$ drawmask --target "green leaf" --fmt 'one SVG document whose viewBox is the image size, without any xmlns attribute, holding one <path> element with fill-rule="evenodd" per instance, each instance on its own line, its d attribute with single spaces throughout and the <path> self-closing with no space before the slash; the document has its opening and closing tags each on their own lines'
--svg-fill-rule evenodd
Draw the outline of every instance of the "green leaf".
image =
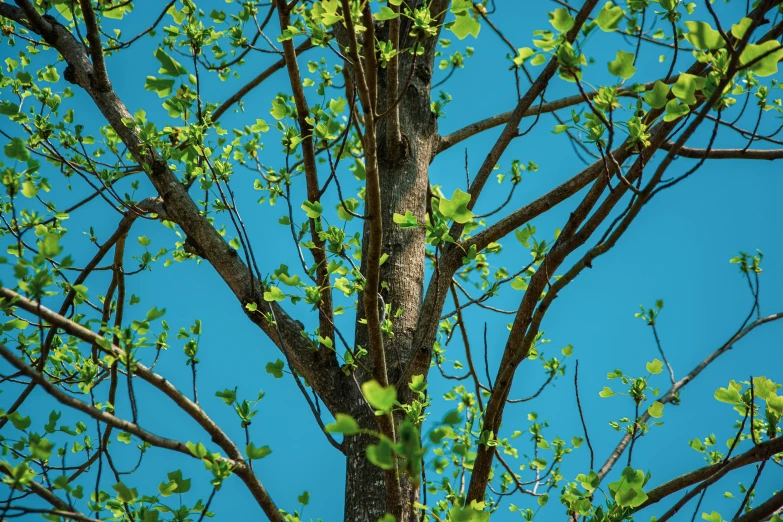
<svg viewBox="0 0 783 522">
<path fill-rule="evenodd" d="M 278 287 L 274 286 L 269 286 L 265 292 L 264 290 L 264 300 L 268 302 L 279 301 L 285 301 L 285 295 Z"/>
<path fill-rule="evenodd" d="M 714 397 L 718 401 L 734 405 L 737 405 L 741 403 L 741 397 L 739 392 L 742 386 L 736 384 L 733 380 L 731 382 L 727 388 L 720 388 L 715 392 Z"/>
<path fill-rule="evenodd" d="M 148 91 L 156 92 L 160 99 L 169 96 L 172 92 L 172 88 L 175 82 L 173 79 L 157 78 L 153 76 L 147 76 L 144 87 Z"/>
<path fill-rule="evenodd" d="M 323 208 L 320 202 L 314 202 L 306 201 L 300 206 L 306 213 L 309 218 L 313 219 L 317 219 L 323 213 Z"/>
<path fill-rule="evenodd" d="M 613 76 L 617 76 L 627 80 L 635 74 L 636 70 L 633 64 L 634 62 L 634 54 L 620 50 L 618 50 L 614 61 L 608 63 L 608 70 Z"/>
<path fill-rule="evenodd" d="M 657 418 L 661 418 L 663 415 L 664 404 L 659 401 L 655 401 L 647 410 L 651 417 Z"/>
<path fill-rule="evenodd" d="M 752 23 L 752 19 L 745 17 L 744 16 L 737 24 L 733 24 L 731 30 L 732 35 L 739 40 L 743 38 L 745 33 Z"/>
<path fill-rule="evenodd" d="M 187 442 L 186 445 L 187 448 L 195 457 L 203 459 L 207 455 L 207 451 L 204 445 L 201 443 L 194 444 L 190 442 Z"/>
<path fill-rule="evenodd" d="M 326 431 L 330 433 L 340 433 L 344 435 L 353 435 L 359 432 L 359 424 L 349 415 L 337 413 L 335 417 L 335 423 L 332 423 L 325 426 Z"/>
<path fill-rule="evenodd" d="M 233 404 L 236 400 L 236 387 L 233 391 L 227 388 L 222 391 L 219 391 L 215 393 L 216 396 L 221 398 L 225 404 L 229 405 L 229 406 Z"/>
<path fill-rule="evenodd" d="M 386 6 L 382 6 L 379 12 L 375 14 L 375 19 L 379 21 L 390 20 L 398 18 L 399 14 L 394 12 L 392 9 Z"/>
<path fill-rule="evenodd" d="M 456 425 L 462 422 L 462 419 L 458 410 L 453 410 L 447 413 L 442 422 L 443 424 Z"/>
<path fill-rule="evenodd" d="M 610 388 L 605 386 L 601 392 L 599 392 L 599 396 L 603 398 L 613 397 L 616 393 L 611 390 Z"/>
<path fill-rule="evenodd" d="M 622 473 L 620 480 L 609 484 L 609 488 L 619 506 L 624 507 L 636 508 L 647 500 L 647 496 L 642 490 L 645 480 L 645 473 L 641 470 L 635 470 L 629 466 Z"/>
<path fill-rule="evenodd" d="M 256 123 L 251 126 L 251 131 L 258 133 L 264 133 L 268 132 L 270 128 L 268 124 L 264 120 L 259 118 L 260 119 L 256 119 Z"/>
<path fill-rule="evenodd" d="M 637 507 L 643 503 L 647 498 L 646 494 L 643 493 L 632 488 L 625 488 L 618 491 L 615 495 L 615 500 L 620 507 Z"/>
<path fill-rule="evenodd" d="M 692 105 L 696 103 L 697 100 L 695 96 L 696 91 L 701 89 L 705 86 L 706 80 L 697 76 L 685 73 L 681 73 L 677 81 L 672 87 L 672 93 L 682 102 L 688 105 Z"/>
<path fill-rule="evenodd" d="M 574 26 L 574 19 L 566 8 L 559 8 L 549 14 L 549 22 L 555 29 L 562 33 L 569 31 Z"/>
<path fill-rule="evenodd" d="M 272 375 L 276 378 L 282 378 L 283 374 L 284 362 L 278 358 L 274 363 L 271 362 L 266 364 L 266 372 Z"/>
<path fill-rule="evenodd" d="M 711 27 L 709 23 L 698 21 L 687 21 L 683 23 L 690 30 L 685 36 L 688 41 L 695 47 L 702 50 L 713 50 L 722 48 L 726 46 L 726 42 L 719 32 Z"/>
<path fill-rule="evenodd" d="M 38 194 L 38 190 L 33 182 L 29 181 L 24 181 L 22 184 L 22 188 L 21 192 L 25 197 L 29 198 L 33 198 Z"/>
<path fill-rule="evenodd" d="M 157 73 L 176 77 L 187 73 L 187 70 L 179 63 L 170 56 L 162 49 L 158 48 L 154 54 L 155 56 L 161 64 L 161 66 Z"/>
<path fill-rule="evenodd" d="M 9 331 L 14 329 L 25 330 L 29 326 L 28 322 L 22 319 L 15 318 L 8 321 L 3 325 L 2 331 Z M 8 417 L 10 418 L 14 415 L 21 415 L 17 412 L 13 412 L 15 413 Z"/>
<path fill-rule="evenodd" d="M 472 219 L 474 215 L 472 211 L 466 208 L 471 199 L 471 195 L 457 188 L 453 194 L 451 200 L 441 197 L 438 202 L 438 207 L 440 212 L 446 219 L 450 219 L 458 223 L 462 224 L 466 223 Z"/>
<path fill-rule="evenodd" d="M 308 505 L 309 504 L 310 494 L 308 491 L 304 491 L 302 494 L 297 497 L 297 499 L 298 503 L 304 506 Z"/>
<path fill-rule="evenodd" d="M 775 396 L 778 388 L 777 384 L 763 376 L 759 376 L 752 379 L 754 387 L 755 396 L 766 401 L 771 396 Z"/>
<path fill-rule="evenodd" d="M 14 116 L 19 113 L 19 106 L 9 101 L 5 101 L 0 102 L 0 115 Z"/>
<path fill-rule="evenodd" d="M 384 387 L 375 380 L 371 380 L 361 384 L 362 391 L 368 403 L 376 409 L 385 412 L 390 412 L 397 398 L 396 389 L 392 386 Z"/>
<path fill-rule="evenodd" d="M 169 481 L 168 483 L 164 482 L 160 483 L 158 487 L 159 492 L 163 497 L 167 497 L 173 494 L 177 489 L 177 483 L 173 481 Z"/>
<path fill-rule="evenodd" d="M 521 66 L 524 62 L 535 54 L 534 50 L 528 47 L 520 48 L 519 47 L 517 56 L 513 60 L 517 66 Z"/>
<path fill-rule="evenodd" d="M 44 460 L 44 461 L 49 459 L 52 453 L 52 449 L 54 448 L 54 444 L 45 438 L 31 437 L 30 440 L 29 445 L 32 457 L 37 459 Z"/>
<path fill-rule="evenodd" d="M 702 514 L 702 519 L 707 521 L 710 522 L 723 522 L 722 516 L 717 512 L 713 510 L 711 514 L 703 513 Z"/>
<path fill-rule="evenodd" d="M 288 266 L 282 263 L 279 268 L 274 271 L 274 275 L 279 281 L 288 286 L 297 287 L 301 281 L 298 275 L 290 276 L 288 273 Z"/>
<path fill-rule="evenodd" d="M 613 32 L 617 30 L 619 26 L 619 24 L 623 17 L 623 9 L 617 6 L 615 6 L 613 2 L 607 2 L 603 7 L 596 18 L 596 22 L 602 31 L 607 32 Z"/>
<path fill-rule="evenodd" d="M 406 210 L 405 216 L 397 213 L 393 213 L 393 219 L 394 223 L 398 224 L 401 229 L 417 228 L 419 225 L 417 218 L 410 210 Z"/>
<path fill-rule="evenodd" d="M 783 415 L 783 396 L 771 395 L 766 399 L 767 403 L 767 408 L 774 413 L 779 416 Z"/>
<path fill-rule="evenodd" d="M 511 283 L 510 285 L 512 289 L 520 291 L 525 291 L 528 287 L 528 281 L 518 275 Z"/>
<path fill-rule="evenodd" d="M 158 307 L 154 307 L 148 311 L 146 315 L 146 321 L 153 321 L 160 318 L 164 316 L 166 312 L 166 308 L 160 309 L 156 308 Z"/>
<path fill-rule="evenodd" d="M 59 244 L 59 236 L 55 233 L 47 233 L 40 243 L 40 252 L 45 258 L 50 259 L 55 257 L 62 252 L 62 248 Z"/>
<path fill-rule="evenodd" d="M 339 218 L 345 221 L 350 221 L 355 217 L 346 210 L 346 208 L 351 212 L 355 212 L 359 205 L 359 201 L 354 198 L 349 198 L 340 203 L 338 203 L 336 207 L 337 213 Z"/>
<path fill-rule="evenodd" d="M 271 450 L 268 446 L 256 447 L 251 441 L 246 447 L 245 451 L 247 456 L 251 460 L 256 460 L 261 459 L 271 454 Z"/>
<path fill-rule="evenodd" d="M 117 496 L 120 501 L 124 503 L 132 503 L 138 496 L 137 492 L 135 488 L 129 488 L 121 482 L 119 482 L 111 487 L 117 492 Z"/>
<path fill-rule="evenodd" d="M 484 502 L 479 502 L 472 500 L 469 506 L 463 508 L 457 504 L 454 505 L 449 512 L 449 520 L 452 522 L 489 522 L 491 513 L 487 511 L 484 511 Z"/>
<path fill-rule="evenodd" d="M 577 476 L 576 480 L 580 482 L 583 488 L 589 491 L 593 491 L 597 489 L 600 483 L 600 479 L 596 472 L 591 470 L 590 474 L 588 475 L 581 474 Z"/>
<path fill-rule="evenodd" d="M 409 387 L 412 391 L 417 392 L 423 392 L 427 388 L 428 384 L 424 379 L 424 375 L 413 375 L 410 384 L 409 382 Z"/>
<path fill-rule="evenodd" d="M 15 136 L 9 143 L 5 145 L 4 150 L 5 154 L 8 158 L 26 162 L 30 157 L 30 152 L 26 149 L 24 140 Z"/>
<path fill-rule="evenodd" d="M 338 114 L 342 113 L 345 109 L 347 105 L 347 101 L 342 97 L 335 99 L 331 99 L 329 102 L 329 106 L 333 113 Z"/>
<path fill-rule="evenodd" d="M 481 26 L 480 22 L 468 12 L 465 12 L 456 16 L 455 20 L 447 24 L 446 23 L 446 28 L 451 31 L 461 40 L 470 35 L 477 38 L 479 34 Z"/>
<path fill-rule="evenodd" d="M 770 40 L 761 44 L 748 44 L 740 57 L 740 63 L 744 66 L 749 65 L 749 69 L 753 71 L 758 76 L 763 77 L 770 76 L 778 72 L 778 62 L 783 60 L 783 48 L 777 40 Z"/>
<path fill-rule="evenodd" d="M 132 441 L 132 436 L 130 433 L 126 432 L 119 432 L 117 436 L 117 440 L 124 443 L 125 444 L 130 444 Z"/>
<path fill-rule="evenodd" d="M 389 440 L 384 437 L 380 439 L 379 444 L 369 445 L 367 447 L 366 452 L 368 460 L 373 464 L 385 470 L 390 470 L 394 468 L 395 458 L 392 445 Z"/>
<path fill-rule="evenodd" d="M 666 105 L 666 111 L 664 117 L 664 121 L 669 122 L 676 120 L 688 114 L 690 111 L 689 107 L 685 104 L 680 104 L 677 99 L 671 99 Z"/>
<path fill-rule="evenodd" d="M 545 60 L 547 60 L 545 55 L 539 53 L 534 56 L 530 61 L 531 65 L 536 66 L 541 65 L 547 61 Z"/>
<path fill-rule="evenodd" d="M 573 346 L 569 344 L 570 345 L 565 346 L 561 351 L 564 356 L 567 357 L 571 356 L 573 353 Z"/>
<path fill-rule="evenodd" d="M 40 75 L 43 80 L 51 83 L 55 83 L 59 81 L 60 77 L 56 69 L 51 66 L 47 66 L 44 70 Z"/>
<path fill-rule="evenodd" d="M 648 372 L 654 375 L 661 374 L 663 366 L 663 362 L 657 359 L 652 360 L 654 361 L 646 363 L 646 368 Z"/>
<path fill-rule="evenodd" d="M 133 10 L 133 6 L 123 2 L 115 5 L 111 6 L 111 9 L 105 10 L 101 12 L 102 16 L 110 19 L 121 20 L 125 15 Z M 145 519 L 143 522 L 147 522 Z"/>
<path fill-rule="evenodd" d="M 22 417 L 18 411 L 7 416 L 15 428 L 20 431 L 25 431 L 30 427 L 31 423 L 31 417 Z"/>
</svg>

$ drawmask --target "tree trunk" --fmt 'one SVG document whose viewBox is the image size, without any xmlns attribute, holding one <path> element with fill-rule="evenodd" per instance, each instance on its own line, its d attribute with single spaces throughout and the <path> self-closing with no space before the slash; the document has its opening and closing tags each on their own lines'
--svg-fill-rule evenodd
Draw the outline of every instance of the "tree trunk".
<svg viewBox="0 0 783 522">
<path fill-rule="evenodd" d="M 381 268 L 381 281 L 386 285 L 380 292 L 386 304 L 391 305 L 388 319 L 392 321 L 394 336 L 383 341 L 390 383 L 395 383 L 402 374 L 415 348 L 413 338 L 420 311 L 424 280 L 425 258 L 425 231 L 423 227 L 402 229 L 393 221 L 393 214 L 413 213 L 421 224 L 425 223 L 429 182 L 428 171 L 430 160 L 437 141 L 437 121 L 430 109 L 430 81 L 432 74 L 431 60 L 417 60 L 411 80 L 407 82 L 413 61 L 410 54 L 402 54 L 400 62 L 400 89 L 406 89 L 400 105 L 400 119 L 403 142 L 399 150 L 390 150 L 387 144 L 386 119 L 379 120 L 378 144 L 380 183 L 382 195 L 383 252 L 389 256 Z M 346 477 L 345 520 L 352 522 L 375 522 L 386 514 L 384 472 L 366 460 L 366 445 L 375 442 L 371 437 L 358 436 L 346 438 Z M 414 521 L 412 502 L 418 500 L 419 492 L 406 477 L 402 477 L 403 518 L 398 522 Z M 358 397 L 350 412 L 363 428 L 377 429 L 376 421 L 362 398 Z M 366 328 L 357 323 L 356 344 L 368 346 Z M 386 93 L 383 73 L 379 79 L 379 93 Z M 367 225 L 363 235 L 365 248 L 369 243 Z M 389 107 L 385 101 L 378 101 L 382 111 Z M 370 378 L 357 371 L 357 379 Z"/>
<path fill-rule="evenodd" d="M 354 522 L 376 522 L 386 514 L 386 500 L 383 470 L 370 463 L 366 456 L 366 449 L 367 445 L 375 442 L 372 437 L 362 435 L 358 436 L 345 437 L 343 445 L 346 455 L 346 479 L 344 520 Z M 355 405 L 362 413 L 352 412 L 353 416 L 361 426 L 378 430 L 374 417 L 369 413 L 367 405 L 360 401 Z"/>
</svg>

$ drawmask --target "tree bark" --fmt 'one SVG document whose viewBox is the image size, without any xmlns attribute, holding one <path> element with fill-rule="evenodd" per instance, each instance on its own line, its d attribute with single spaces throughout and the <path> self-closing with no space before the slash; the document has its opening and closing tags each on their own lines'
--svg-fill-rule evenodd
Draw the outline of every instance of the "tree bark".
<svg viewBox="0 0 783 522">
<path fill-rule="evenodd" d="M 400 92 L 404 94 L 400 103 L 400 122 L 402 141 L 399 150 L 389 150 L 387 146 L 387 117 L 379 120 L 378 136 L 380 185 L 383 196 L 382 203 L 383 250 L 389 257 L 381 267 L 381 281 L 386 285 L 380 292 L 386 304 L 391 308 L 387 318 L 393 322 L 394 337 L 384 339 L 389 382 L 394 383 L 402 375 L 415 347 L 413 339 L 420 312 L 424 283 L 426 234 L 423 227 L 402 229 L 393 221 L 393 215 L 411 211 L 421 224 L 425 223 L 429 182 L 428 173 L 430 161 L 438 140 L 437 121 L 430 109 L 430 82 L 432 74 L 432 61 L 420 56 L 415 59 L 409 54 L 401 54 L 400 59 Z M 345 520 L 355 522 L 375 522 L 386 514 L 383 472 L 366 460 L 366 445 L 375 442 L 371 437 L 357 436 L 346 438 L 346 477 Z M 412 501 L 418 499 L 418 489 L 402 476 L 403 519 L 398 522 L 413 520 Z M 358 397 L 350 412 L 363 428 L 377 429 L 376 422 L 362 398 Z M 366 328 L 357 322 L 356 343 L 366 347 L 368 342 Z M 385 76 L 380 74 L 379 91 L 384 92 L 386 88 Z M 368 246 L 368 228 L 365 222 L 363 248 Z M 378 111 L 382 113 L 389 107 L 383 107 Z M 357 378 L 365 378 L 360 371 Z M 412 65 L 415 71 L 410 75 Z"/>
</svg>

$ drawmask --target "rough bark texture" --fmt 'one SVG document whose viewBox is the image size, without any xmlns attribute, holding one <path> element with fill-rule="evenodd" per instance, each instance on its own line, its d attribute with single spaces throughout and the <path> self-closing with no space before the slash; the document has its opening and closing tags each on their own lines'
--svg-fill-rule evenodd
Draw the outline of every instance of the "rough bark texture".
<svg viewBox="0 0 783 522">
<path fill-rule="evenodd" d="M 402 229 L 393 222 L 393 214 L 411 211 L 422 224 L 425 220 L 428 186 L 428 172 L 430 160 L 438 140 L 437 121 L 430 109 L 430 82 L 432 74 L 432 61 L 419 57 L 414 61 L 411 55 L 405 53 L 400 61 L 400 89 L 405 89 L 400 105 L 400 120 L 403 142 L 400 150 L 389 150 L 387 146 L 385 118 L 380 120 L 378 137 L 380 182 L 382 195 L 383 252 L 389 256 L 381 268 L 381 280 L 385 285 L 381 292 L 384 302 L 391 307 L 389 317 L 394 323 L 394 337 L 384 341 L 390 383 L 394 383 L 402 374 L 415 348 L 414 335 L 420 313 L 423 289 L 425 264 L 425 231 L 421 228 Z M 367 437 L 353 437 L 346 440 L 346 481 L 345 520 L 373 522 L 385 514 L 383 472 L 366 460 L 366 445 L 373 440 Z M 364 428 L 376 428 L 376 421 L 360 396 L 352 403 L 350 412 Z M 412 515 L 410 502 L 419 496 L 408 480 L 403 480 L 403 520 L 409 520 Z M 357 323 L 356 344 L 367 346 L 366 329 Z M 386 86 L 383 74 L 380 79 L 379 91 L 383 92 Z M 406 82 L 411 66 L 415 67 L 410 83 Z M 368 231 L 365 225 L 363 244 L 366 249 Z M 402 313 L 395 318 L 398 309 Z"/>
</svg>

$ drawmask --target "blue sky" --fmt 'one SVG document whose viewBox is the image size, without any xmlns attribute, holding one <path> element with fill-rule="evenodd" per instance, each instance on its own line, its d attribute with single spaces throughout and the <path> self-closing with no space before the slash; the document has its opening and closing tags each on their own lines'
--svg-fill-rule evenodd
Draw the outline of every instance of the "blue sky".
<svg viewBox="0 0 783 522">
<path fill-rule="evenodd" d="M 783 221 L 781 168 L 770 162 L 711 161 L 693 177 L 653 199 L 615 248 L 562 292 L 543 323 L 552 355 L 567 343 L 575 346 L 566 374 L 535 401 L 507 408 L 503 434 L 528 428 L 527 414 L 534 410 L 551 424 L 548 433 L 568 440 L 581 432 L 573 392 L 573 358 L 580 359 L 580 393 L 598 464 L 602 463 L 620 438 L 607 422 L 632 413 L 632 403 L 620 397 L 601 399 L 597 393 L 607 384 L 606 373 L 618 368 L 631 375 L 645 375 L 644 363 L 658 357 L 650 328 L 634 316 L 640 303 L 649 306 L 657 299 L 666 300 L 659 327 L 664 349 L 679 378 L 732 335 L 752 305 L 747 285 L 729 259 L 739 251 L 763 250 L 765 255 L 761 294 L 763 315 L 783 309 L 783 248 L 779 231 Z M 240 398 L 254 399 L 260 388 L 266 393 L 250 431 L 255 445 L 269 445 L 274 453 L 255 464 L 261 479 L 281 509 L 296 509 L 296 497 L 307 489 L 312 497 L 303 517 L 341 520 L 344 470 L 342 457 L 325 441 L 291 378 L 275 380 L 263 367 L 280 356 L 270 341 L 244 317 L 237 302 L 209 265 L 188 262 L 165 268 L 161 265 L 128 280 L 128 291 L 142 297 L 142 303 L 130 308 L 126 319 L 141 318 L 152 305 L 168 309 L 165 317 L 174 332 L 200 318 L 205 328 L 200 342 L 199 393 L 202 407 L 238 441 L 245 438 L 234 413 L 213 393 L 238 385 Z M 684 390 L 681 407 L 666 406 L 663 427 L 656 427 L 636 445 L 634 467 L 651 470 L 654 485 L 704 464 L 701 456 L 686 445 L 689 439 L 716 434 L 721 445 L 731 434 L 736 412 L 711 398 L 715 389 L 754 374 L 783 382 L 783 365 L 779 364 L 783 325 L 771 324 L 752 333 Z M 478 40 L 452 38 L 452 50 L 473 46 L 476 52 L 443 88 L 454 97 L 439 124 L 442 135 L 476 120 L 514 108 L 515 88 L 502 43 L 484 26 Z M 514 158 L 539 164 L 539 172 L 526 174 L 508 209 L 524 205 L 574 175 L 582 166 L 564 136 L 550 133 L 555 120 L 543 116 L 535 131 L 513 142 L 500 162 L 506 167 Z M 288 229 L 275 221 L 286 212 L 281 206 L 257 205 L 253 172 L 238 169 L 232 184 L 263 273 L 270 273 L 281 264 L 298 265 Z M 144 76 L 156 74 L 158 63 L 152 56 L 158 38 L 145 37 L 125 53 L 107 60 L 115 88 L 132 113 L 142 108 L 160 127 L 169 122 L 155 94 L 143 90 Z M 473 175 L 500 131 L 490 131 L 462 143 L 438 157 L 431 167 L 431 178 L 447 194 L 465 186 L 464 155 L 467 147 Z M 160 435 L 197 441 L 197 427 L 156 391 L 137 385 L 141 425 Z M 152 449 L 128 483 L 144 492 L 154 490 L 169 471 L 180 468 L 193 479 L 193 491 L 206 497 L 210 490 L 207 474 L 197 462 Z M 533 30 L 549 28 L 546 12 L 557 7 L 549 2 L 498 2 L 498 13 L 493 19 L 517 47 L 529 46 Z M 114 231 L 120 217 L 104 205 L 94 205 L 68 220 L 69 245 L 78 265 L 93 255 L 94 247 L 81 232 L 92 226 L 100 239 Z M 270 103 L 276 92 L 291 92 L 283 70 L 245 98 L 245 114 L 225 115 L 223 126 L 253 123 L 259 117 L 271 122 Z M 235 477 L 215 497 L 216 520 L 258 520 L 259 509 Z M 481 347 L 483 322 L 488 323 L 491 368 L 494 376 L 505 341 L 508 317 L 473 311 L 468 316 L 472 345 Z M 217 103 L 271 63 L 270 56 L 251 56 L 240 77 L 221 84 L 214 76 L 204 80 L 203 99 Z M 173 341 L 155 369 L 183 390 L 190 390 L 190 369 L 186 366 L 181 341 Z M 627 45 L 619 35 L 597 35 L 587 51 L 597 62 L 587 81 L 608 82 L 602 64 Z M 144 251 L 133 238 L 144 235 L 152 239 L 151 251 L 172 246 L 173 233 L 154 222 L 137 222 L 128 243 L 128 257 Z M 712 488 L 703 508 L 732 516 L 739 502 L 719 496 L 750 476 L 745 472 L 733 474 Z M 668 63 L 658 64 L 659 48 L 643 48 L 633 81 L 651 81 L 665 74 Z M 536 390 L 545 378 L 537 362 L 520 366 L 512 395 L 519 398 Z M 577 202 L 574 198 L 533 222 L 543 237 L 551 237 Z M 491 261 L 510 270 L 527 263 L 528 256 L 512 237 L 504 241 L 504 254 Z M 81 113 L 81 121 L 93 134 L 104 121 L 82 93 L 68 102 Z M 28 401 L 25 412 L 41 425 L 55 404 L 38 391 Z M 507 187 L 491 182 L 477 204 L 477 214 L 491 210 L 505 198 Z M 583 445 L 562 467 L 567 480 L 589 469 L 587 450 Z M 430 390 L 434 397 L 433 418 L 438 419 L 450 406 L 439 398 L 449 387 L 433 370 Z M 771 492 L 783 476 L 780 467 L 771 466 L 762 478 L 758 499 Z M 281 166 L 278 139 L 270 131 L 263 162 Z M 508 288 L 492 304 L 502 309 L 515 309 L 522 295 Z M 546 94 L 549 100 L 576 93 L 575 85 L 556 80 Z M 134 29 L 145 27 L 156 14 L 140 5 L 130 17 Z M 74 180 L 74 192 L 54 199 L 64 206 L 78 199 L 84 187 Z M 92 292 L 101 293 L 108 281 L 98 273 L 86 283 Z M 132 467 L 137 456 L 132 452 L 118 452 L 119 467 Z M 670 169 L 671 176 L 686 171 L 693 163 L 679 158 Z M 315 324 L 305 307 L 287 308 L 307 324 Z M 723 130 L 718 146 L 745 146 Z M 449 347 L 449 359 L 465 359 L 457 339 Z M 740 5 L 719 6 L 731 21 L 738 18 Z M 682 52 L 676 70 L 685 70 L 694 58 Z M 16 393 L 4 387 L 0 405 L 6 408 Z M 774 130 L 779 123 L 768 114 L 761 132 Z M 501 509 L 493 520 L 513 520 L 516 515 Z M 653 384 L 668 389 L 666 373 L 654 377 Z M 13 277 L 6 266 L 0 268 L 0 278 L 7 285 Z M 152 196 L 151 186 L 143 181 L 138 196 Z M 299 178 L 294 197 L 304 200 L 303 180 Z M 336 195 L 331 190 L 323 207 L 334 208 Z M 562 515 L 561 507 L 550 504 L 548 517 Z M 662 504 L 640 516 L 662 515 Z M 56 188 L 64 186 L 57 173 L 49 171 Z M 702 131 L 691 145 L 704 145 L 706 137 Z M 511 501 L 526 508 L 530 496 Z M 221 6 L 221 2 L 206 2 L 203 10 Z M 738 123 L 752 127 L 754 114 Z M 51 297 L 47 305 L 56 309 L 59 299 Z M 127 404 L 118 404 L 118 413 L 127 414 Z"/>
</svg>

